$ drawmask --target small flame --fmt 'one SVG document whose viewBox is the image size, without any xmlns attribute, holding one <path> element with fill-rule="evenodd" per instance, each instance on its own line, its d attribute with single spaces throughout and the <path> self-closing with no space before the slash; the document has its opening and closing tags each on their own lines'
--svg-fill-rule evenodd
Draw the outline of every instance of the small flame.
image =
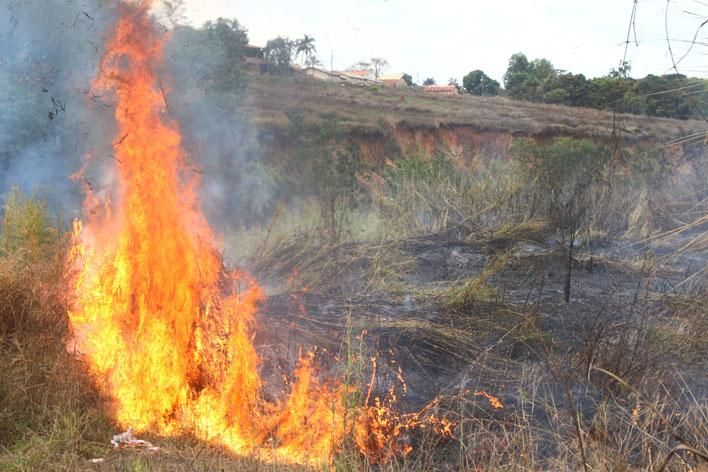
<svg viewBox="0 0 708 472">
<path fill-rule="evenodd" d="M 364 405 L 359 414 L 354 431 L 354 438 L 360 452 L 372 464 L 384 464 L 396 458 L 407 455 L 413 450 L 411 437 L 414 432 L 423 428 L 429 428 L 440 436 L 449 438 L 453 437 L 454 423 L 444 417 L 439 417 L 429 412 L 437 406 L 439 399 L 435 400 L 416 413 L 400 414 L 397 409 L 399 401 L 396 385 L 391 386 L 383 399 L 377 396 L 371 401 L 372 392 L 377 373 L 378 357 L 371 357 L 372 373 L 367 394 Z M 404 396 L 408 390 L 400 366 L 396 370 L 396 378 Z"/>
<path fill-rule="evenodd" d="M 491 407 L 495 409 L 502 409 L 504 408 L 502 402 L 496 397 L 484 391 L 477 391 L 473 394 L 476 396 L 480 396 L 483 397 L 487 399 Z"/>
</svg>

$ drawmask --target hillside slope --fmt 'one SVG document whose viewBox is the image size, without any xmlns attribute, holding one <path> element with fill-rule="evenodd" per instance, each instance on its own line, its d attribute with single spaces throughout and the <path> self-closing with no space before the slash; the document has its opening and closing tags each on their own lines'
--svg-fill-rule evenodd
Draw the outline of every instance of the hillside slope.
<svg viewBox="0 0 708 472">
<path fill-rule="evenodd" d="M 249 87 L 249 98 L 243 106 L 257 125 L 280 124 L 285 120 L 284 111 L 290 109 L 298 110 L 313 116 L 335 113 L 353 126 L 368 128 L 377 127 L 382 120 L 392 125 L 404 123 L 412 127 L 473 127 L 479 130 L 507 131 L 517 135 L 566 135 L 596 137 L 610 137 L 614 131 L 613 122 L 623 137 L 631 141 L 644 140 L 667 142 L 694 133 L 706 131 L 706 123 L 694 120 L 681 120 L 622 114 L 613 117 L 613 113 L 599 110 L 517 101 L 502 97 L 482 97 L 463 95 L 454 97 L 432 96 L 418 89 L 396 89 L 329 83 L 300 76 L 285 77 L 258 75 L 252 78 Z"/>
<path fill-rule="evenodd" d="M 671 119 L 614 113 L 590 109 L 517 101 L 504 97 L 450 96 L 433 96 L 419 89 L 401 89 L 330 83 L 299 75 L 291 76 L 253 75 L 250 81 L 245 98 L 240 103 L 237 111 L 245 115 L 261 136 L 261 143 L 280 149 L 289 149 L 291 143 L 284 132 L 288 125 L 287 112 L 294 111 L 303 114 L 306 119 L 316 121 L 333 114 L 343 126 L 349 127 L 352 138 L 359 146 L 366 161 L 379 166 L 398 157 L 445 155 L 467 168 L 477 168 L 481 161 L 508 157 L 508 150 L 513 138 L 522 137 L 544 140 L 564 136 L 589 139 L 623 151 L 624 155 L 629 156 L 665 148 L 676 159 L 690 158 L 703 152 L 707 125 L 704 121 Z"/>
</svg>

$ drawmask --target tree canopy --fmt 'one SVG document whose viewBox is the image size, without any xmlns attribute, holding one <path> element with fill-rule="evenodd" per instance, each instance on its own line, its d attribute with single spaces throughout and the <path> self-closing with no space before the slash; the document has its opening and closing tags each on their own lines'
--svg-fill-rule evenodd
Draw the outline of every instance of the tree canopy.
<svg viewBox="0 0 708 472">
<path fill-rule="evenodd" d="M 485 96 L 494 96 L 499 94 L 500 89 L 500 85 L 497 81 L 492 79 L 480 70 L 473 70 L 463 78 L 463 86 L 466 91 L 472 95 Z"/>
<path fill-rule="evenodd" d="M 530 62 L 524 54 L 518 53 L 511 56 L 504 78 L 504 84 L 507 95 L 514 99 L 575 106 L 581 106 L 620 112 L 681 119 L 702 118 L 708 114 L 707 82 L 703 79 L 689 78 L 681 74 L 649 75 L 642 79 L 630 78 L 631 64 L 624 62 L 616 69 L 612 69 L 606 76 L 589 79 L 581 74 L 575 74 L 556 70 L 548 59 L 535 59 Z M 469 79 L 470 84 L 478 84 L 479 73 Z"/>
<path fill-rule="evenodd" d="M 566 262 L 566 270 L 564 286 L 564 298 L 567 303 L 570 299 L 570 286 L 573 261 L 573 251 L 577 237 L 588 222 L 592 207 L 591 191 L 594 184 L 600 180 L 611 155 L 609 151 L 586 139 L 576 139 L 564 137 L 547 144 L 541 144 L 525 139 L 515 142 L 512 151 L 522 165 L 542 202 L 545 216 L 556 232 L 564 249 Z"/>
<path fill-rule="evenodd" d="M 296 57 L 303 55 L 304 57 L 305 65 L 314 67 L 320 63 L 317 57 L 317 53 L 315 45 L 315 39 L 309 35 L 305 34 L 302 39 L 296 40 L 294 44 Z"/>
<path fill-rule="evenodd" d="M 286 37 L 279 36 L 279 37 L 269 40 L 266 44 L 264 52 L 269 71 L 276 73 L 284 73 L 289 71 L 291 62 L 295 48 L 295 42 L 290 40 Z"/>
</svg>

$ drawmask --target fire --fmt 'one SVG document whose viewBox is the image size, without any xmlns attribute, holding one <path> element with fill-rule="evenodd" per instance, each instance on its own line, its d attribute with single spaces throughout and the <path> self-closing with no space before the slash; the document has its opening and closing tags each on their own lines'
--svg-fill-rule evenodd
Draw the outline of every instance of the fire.
<svg viewBox="0 0 708 472">
<path fill-rule="evenodd" d="M 301 358 L 288 394 L 276 401 L 264 399 L 259 357 L 252 341 L 257 307 L 264 293 L 248 274 L 226 271 L 219 253 L 217 241 L 200 209 L 198 176 L 190 171 L 177 124 L 167 118 L 166 94 L 159 78 L 164 42 L 154 27 L 148 12 L 150 1 L 119 4 L 121 16 L 108 44 L 92 89 L 114 100 L 117 139 L 113 145 L 117 178 L 114 199 L 100 198 L 88 188 L 85 203 L 87 221 L 75 223 L 70 265 L 72 299 L 69 319 L 73 335 L 71 349 L 86 359 L 99 386 L 111 399 L 116 422 L 137 432 L 149 430 L 166 436 L 188 433 L 241 454 L 250 454 L 274 460 L 306 464 L 325 464 L 350 433 L 363 439 L 362 431 L 376 431 L 375 442 L 360 442 L 362 453 L 378 456 L 404 428 L 403 424 L 388 432 L 383 422 L 396 421 L 380 402 L 358 411 L 359 421 L 347 421 L 344 401 L 348 392 L 342 384 L 324 384 L 315 374 L 312 355 Z"/>
<path fill-rule="evenodd" d="M 338 423 L 343 405 L 339 388 L 326 388 L 317 381 L 309 358 L 302 359 L 289 397 L 280 405 L 263 400 L 258 355 L 251 341 L 257 303 L 264 297 L 256 282 L 245 274 L 226 272 L 219 256 L 216 241 L 199 207 L 197 177 L 189 173 L 177 123 L 167 120 L 165 97 L 158 79 L 163 44 L 148 15 L 148 1 L 135 5 L 121 4 L 121 16 L 100 66 L 93 90 L 114 94 L 118 139 L 114 147 L 119 186 L 117 202 L 102 201 L 90 194 L 86 198 L 87 214 L 93 216 L 84 224 L 76 223 L 72 255 L 74 296 L 70 316 L 75 350 L 86 357 L 102 388 L 111 395 L 116 420 L 138 432 L 149 429 L 165 435 L 190 432 L 240 453 L 251 453 L 270 440 L 277 444 L 273 452 L 276 458 L 296 462 L 315 462 L 327 460 L 345 432 Z"/>
<path fill-rule="evenodd" d="M 395 408 L 398 400 L 395 386 L 391 386 L 383 400 L 379 396 L 374 397 L 373 404 L 371 400 L 372 392 L 376 376 L 378 357 L 371 357 L 372 375 L 364 405 L 366 406 L 358 417 L 355 432 L 355 441 L 360 451 L 374 464 L 387 462 L 394 457 L 406 455 L 411 452 L 412 447 L 407 440 L 407 435 L 412 425 L 402 417 L 398 415 Z M 399 380 L 405 392 L 406 385 L 399 370 Z"/>
<path fill-rule="evenodd" d="M 384 398 L 376 396 L 371 400 L 378 362 L 378 356 L 371 357 L 372 369 L 372 374 L 364 406 L 359 414 L 354 432 L 354 438 L 359 450 L 371 464 L 384 464 L 398 457 L 405 456 L 413 450 L 411 437 L 414 432 L 427 428 L 443 438 L 452 438 L 455 424 L 445 417 L 439 417 L 429 412 L 439 404 L 439 399 L 434 400 L 421 410 L 414 413 L 402 414 L 397 411 L 397 406 L 399 398 L 395 384 L 388 389 Z M 399 365 L 396 378 L 404 395 L 408 389 L 401 370 Z"/>
</svg>

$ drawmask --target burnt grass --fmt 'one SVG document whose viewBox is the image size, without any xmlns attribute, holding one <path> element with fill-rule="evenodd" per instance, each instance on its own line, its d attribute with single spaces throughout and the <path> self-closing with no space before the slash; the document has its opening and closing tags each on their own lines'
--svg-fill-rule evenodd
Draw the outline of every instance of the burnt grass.
<svg viewBox="0 0 708 472">
<path fill-rule="evenodd" d="M 395 375 L 400 365 L 407 385 L 399 404 L 401 412 L 416 411 L 435 402 L 436 411 L 463 423 L 472 420 L 499 435 L 523 416 L 536 433 L 534 452 L 539 463 L 558 467 L 559 434 L 566 434 L 567 447 L 573 449 L 572 416 L 580 418 L 586 450 L 594 442 L 602 443 L 611 426 L 599 422 L 610 402 L 627 414 L 634 404 L 661 400 L 667 411 L 705 407 L 708 390 L 708 343 L 705 337 L 706 309 L 701 274 L 707 260 L 701 251 L 676 251 L 705 229 L 655 244 L 639 244 L 626 240 L 602 240 L 579 246 L 573 261 L 571 303 L 563 302 L 564 260 L 557 240 L 498 240 L 480 237 L 460 228 L 395 242 L 395 256 L 407 261 L 396 285 L 372 288 L 367 282 L 372 262 L 356 243 L 349 243 L 321 256 L 305 270 L 319 270 L 328 283 L 294 290 L 291 283 L 293 265 L 283 264 L 281 274 L 266 264 L 253 269 L 265 281 L 269 294 L 261 309 L 258 343 L 263 354 L 266 376 L 290 369 L 304 347 L 316 348 L 323 376 L 341 375 L 349 345 L 358 347 L 363 379 L 372 376 L 370 358 L 378 355 L 375 390 L 382 397 L 391 386 L 402 388 Z M 436 468 L 457 468 L 460 444 L 438 445 Z M 687 437 L 703 442 L 704 427 L 678 422 Z M 478 393 L 483 391 L 500 399 L 505 408 L 493 409 Z M 639 446 L 637 451 L 622 451 L 638 465 L 644 460 Z M 472 456 L 485 464 L 489 450 L 472 451 Z M 510 444 L 492 450 L 500 457 L 518 446 Z M 681 443 L 677 438 L 667 438 L 666 445 Z M 630 447 L 606 441 L 609 447 Z M 332 258 L 348 262 L 330 264 Z"/>
</svg>

